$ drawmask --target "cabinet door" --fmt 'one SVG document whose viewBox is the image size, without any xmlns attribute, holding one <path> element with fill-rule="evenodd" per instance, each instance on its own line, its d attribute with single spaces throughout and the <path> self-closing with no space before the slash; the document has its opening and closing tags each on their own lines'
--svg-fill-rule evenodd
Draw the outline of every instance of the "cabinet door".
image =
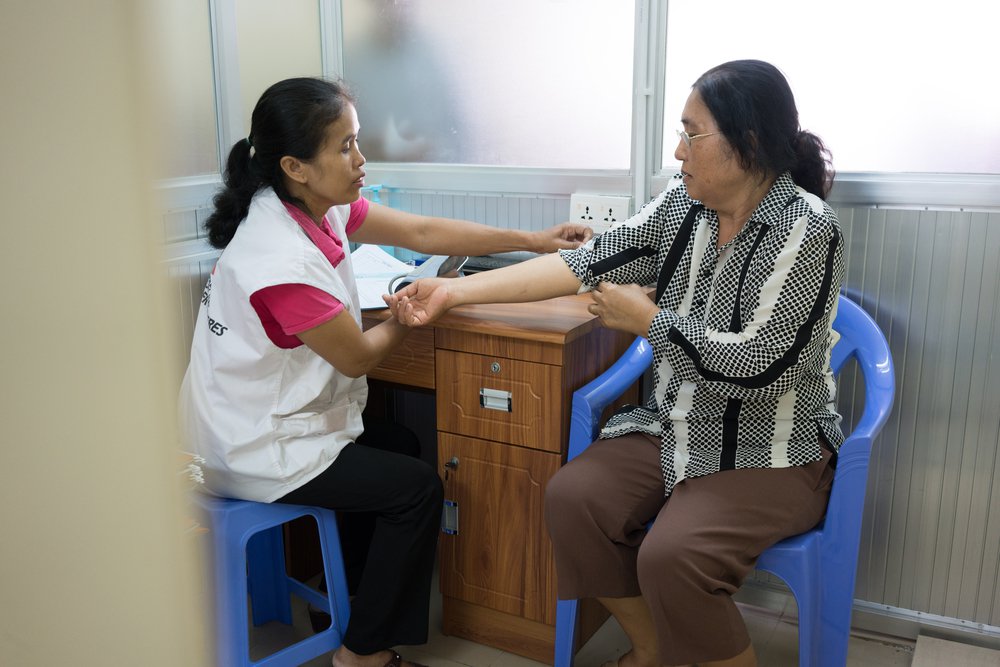
<svg viewBox="0 0 1000 667">
<path fill-rule="evenodd" d="M 549 624 L 555 623 L 555 576 L 552 552 L 543 517 L 543 497 L 546 484 L 560 466 L 560 456 L 556 454 L 439 432 L 439 456 L 445 481 L 445 498 L 457 504 L 458 534 L 441 534 L 440 546 L 442 594 L 513 615 Z M 454 462 L 454 467 L 443 467 L 447 462 Z"/>
</svg>

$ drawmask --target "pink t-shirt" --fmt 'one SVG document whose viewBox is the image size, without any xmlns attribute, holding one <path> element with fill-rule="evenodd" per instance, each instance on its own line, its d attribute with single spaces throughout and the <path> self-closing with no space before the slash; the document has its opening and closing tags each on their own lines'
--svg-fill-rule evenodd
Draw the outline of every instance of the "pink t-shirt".
<svg viewBox="0 0 1000 667">
<path fill-rule="evenodd" d="M 250 303 L 258 315 L 267 336 L 278 348 L 291 349 L 302 344 L 296 334 L 320 325 L 338 315 L 345 307 L 340 301 L 325 291 L 305 284 L 294 283 L 270 286 L 259 290 L 250 296 Z M 343 242 L 334 233 L 324 216 L 321 229 L 301 210 L 286 202 L 285 206 L 289 213 L 332 264 L 336 267 L 344 258 Z M 369 208 L 369 202 L 362 197 L 350 204 L 350 211 L 345 230 L 349 237 L 365 221 Z"/>
</svg>

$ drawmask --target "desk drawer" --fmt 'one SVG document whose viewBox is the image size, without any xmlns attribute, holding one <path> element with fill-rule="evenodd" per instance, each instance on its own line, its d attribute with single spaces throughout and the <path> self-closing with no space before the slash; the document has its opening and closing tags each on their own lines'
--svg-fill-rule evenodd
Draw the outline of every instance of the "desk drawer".
<svg viewBox="0 0 1000 667">
<path fill-rule="evenodd" d="M 553 365 L 438 349 L 436 378 L 438 430 L 552 452 L 561 452 L 563 417 L 561 391 L 562 368 Z"/>
<path fill-rule="evenodd" d="M 435 388 L 435 357 L 434 330 L 430 328 L 415 328 L 390 356 L 368 374 L 368 378 L 417 387 L 431 389 Z"/>
</svg>

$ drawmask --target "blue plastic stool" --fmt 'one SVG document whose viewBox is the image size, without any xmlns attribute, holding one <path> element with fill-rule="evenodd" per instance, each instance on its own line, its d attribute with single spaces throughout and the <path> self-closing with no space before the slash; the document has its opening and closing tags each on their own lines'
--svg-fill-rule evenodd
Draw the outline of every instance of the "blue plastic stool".
<svg viewBox="0 0 1000 667">
<path fill-rule="evenodd" d="M 339 647 L 349 619 L 349 599 L 335 515 L 334 511 L 313 507 L 216 498 L 197 492 L 192 494 L 197 505 L 204 513 L 204 524 L 211 533 L 212 569 L 217 635 L 215 639 L 219 667 L 275 667 L 296 666 Z M 252 619 L 255 626 L 275 620 L 291 625 L 291 595 L 297 595 L 320 609 L 329 611 L 332 623 L 329 628 L 257 661 L 252 661 L 249 654 L 248 595 L 252 603 Z M 311 516 L 317 521 L 328 597 L 287 575 L 285 567 L 282 525 L 303 516 Z"/>
</svg>

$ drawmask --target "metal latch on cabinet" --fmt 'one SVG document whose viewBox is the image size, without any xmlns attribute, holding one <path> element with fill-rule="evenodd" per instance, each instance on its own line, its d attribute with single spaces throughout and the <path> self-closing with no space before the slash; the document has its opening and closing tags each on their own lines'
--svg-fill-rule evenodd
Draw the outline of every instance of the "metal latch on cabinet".
<svg viewBox="0 0 1000 667">
<path fill-rule="evenodd" d="M 511 392 L 500 390 L 485 388 L 480 388 L 480 404 L 483 408 L 508 412 L 512 412 L 512 396 Z"/>
<path fill-rule="evenodd" d="M 446 535 L 458 535 L 458 507 L 457 503 L 446 498 L 444 501 L 441 523 L 441 529 Z"/>
</svg>

